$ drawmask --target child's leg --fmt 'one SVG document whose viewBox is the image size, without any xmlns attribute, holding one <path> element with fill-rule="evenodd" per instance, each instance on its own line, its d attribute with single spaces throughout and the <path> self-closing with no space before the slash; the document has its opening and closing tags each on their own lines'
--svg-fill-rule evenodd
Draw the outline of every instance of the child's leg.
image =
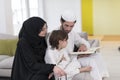
<svg viewBox="0 0 120 80">
<path fill-rule="evenodd" d="M 84 72 L 74 75 L 75 76 L 71 79 L 74 80 L 93 80 L 93 79 L 90 74 L 89 72 Z"/>
<path fill-rule="evenodd" d="M 80 58 L 79 61 L 81 65 L 81 66 L 85 67 L 83 66 L 91 66 L 92 67 L 92 71 L 91 69 L 90 74 L 93 78 L 93 80 L 102 80 L 102 77 L 101 76 L 98 68 L 95 61 L 93 61 L 95 60 L 88 57 L 82 57 L 84 58 Z"/>
<path fill-rule="evenodd" d="M 92 66 L 92 69 L 90 73 L 91 75 L 94 79 L 95 80 L 102 80 L 102 77 L 99 70 L 97 65 L 95 61 L 93 60 L 90 61 L 90 66 Z"/>
<path fill-rule="evenodd" d="M 101 53 L 98 53 L 91 55 L 90 58 L 94 59 L 97 65 L 99 70 L 102 77 L 109 77 L 109 75 L 105 62 L 102 57 Z"/>
</svg>

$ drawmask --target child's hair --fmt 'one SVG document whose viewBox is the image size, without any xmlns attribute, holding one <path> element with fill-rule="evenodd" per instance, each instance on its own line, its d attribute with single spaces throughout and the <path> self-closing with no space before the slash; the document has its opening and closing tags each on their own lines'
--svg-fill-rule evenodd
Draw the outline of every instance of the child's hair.
<svg viewBox="0 0 120 80">
<path fill-rule="evenodd" d="M 63 39 L 67 40 L 68 39 L 68 35 L 65 31 L 61 30 L 54 30 L 51 34 L 49 40 L 49 42 L 52 48 L 54 48 L 58 49 L 59 41 L 60 40 L 65 40 Z"/>
</svg>

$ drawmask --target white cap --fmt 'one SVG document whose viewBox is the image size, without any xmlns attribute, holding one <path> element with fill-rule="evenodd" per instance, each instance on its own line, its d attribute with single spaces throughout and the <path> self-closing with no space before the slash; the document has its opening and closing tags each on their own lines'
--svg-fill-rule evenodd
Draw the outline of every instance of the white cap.
<svg viewBox="0 0 120 80">
<path fill-rule="evenodd" d="M 61 17 L 66 21 L 72 22 L 76 21 L 76 17 L 74 13 L 70 11 L 66 11 L 62 13 Z"/>
</svg>

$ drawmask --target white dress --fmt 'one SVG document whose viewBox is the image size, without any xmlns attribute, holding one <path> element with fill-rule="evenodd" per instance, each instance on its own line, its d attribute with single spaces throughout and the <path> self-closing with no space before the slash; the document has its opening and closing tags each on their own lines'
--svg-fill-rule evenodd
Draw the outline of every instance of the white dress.
<svg viewBox="0 0 120 80">
<path fill-rule="evenodd" d="M 68 37 L 68 44 L 66 48 L 65 48 L 68 53 L 72 52 L 74 48 L 74 45 L 80 46 L 78 45 L 82 44 L 86 45 L 89 50 L 90 46 L 89 42 L 82 38 L 76 33 L 72 31 L 68 34 L 69 39 Z M 109 74 L 107 69 L 106 66 L 105 62 L 104 62 L 102 57 L 101 54 L 102 53 L 97 52 L 96 54 L 92 54 L 92 55 L 88 57 L 92 59 L 96 62 L 96 64 L 98 67 L 101 77 L 109 77 Z M 72 57 L 74 55 L 71 55 L 71 59 Z"/>
<path fill-rule="evenodd" d="M 45 58 L 45 62 L 51 64 L 55 64 L 64 70 L 67 74 L 67 79 L 70 80 L 72 79 L 74 75 L 80 73 L 79 67 L 80 69 L 81 67 L 77 59 L 78 58 L 73 58 L 73 60 L 70 59 L 68 55 L 68 54 L 61 50 L 62 51 L 59 51 L 55 49 L 54 50 L 49 48 L 48 48 L 46 52 Z M 62 79 L 60 80 L 65 80 L 65 76 L 64 76 L 60 78 Z M 64 55 L 65 60 L 61 61 L 61 60 L 63 57 Z M 58 80 L 58 77 L 55 75 L 56 80 Z"/>
<path fill-rule="evenodd" d="M 93 79 L 94 80 L 102 80 L 102 77 L 99 70 L 97 65 L 95 61 L 93 61 L 95 60 L 88 57 L 82 57 L 84 58 L 79 58 L 80 65 L 83 67 L 87 66 L 91 66 L 92 67 L 92 71 L 91 69 L 90 74 Z"/>
</svg>

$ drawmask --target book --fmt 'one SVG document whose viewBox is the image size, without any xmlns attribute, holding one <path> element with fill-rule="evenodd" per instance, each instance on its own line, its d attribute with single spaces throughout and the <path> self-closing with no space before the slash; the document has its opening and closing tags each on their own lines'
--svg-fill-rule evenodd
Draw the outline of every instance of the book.
<svg viewBox="0 0 120 80">
<path fill-rule="evenodd" d="M 87 50 L 88 51 L 80 52 L 72 52 L 69 54 L 92 54 L 96 53 L 96 51 L 101 47 L 94 47 Z"/>
</svg>

